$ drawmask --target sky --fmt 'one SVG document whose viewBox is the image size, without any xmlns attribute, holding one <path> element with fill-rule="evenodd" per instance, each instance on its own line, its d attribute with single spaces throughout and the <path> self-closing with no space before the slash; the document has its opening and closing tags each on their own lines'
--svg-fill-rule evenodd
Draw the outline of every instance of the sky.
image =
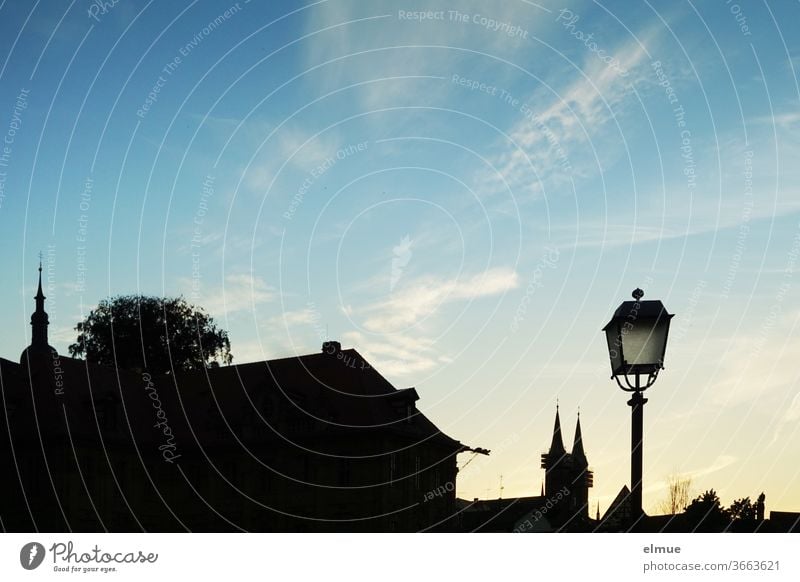
<svg viewBox="0 0 800 582">
<path fill-rule="evenodd" d="M 473 460 L 458 475 L 457 493 L 461 498 L 538 495 L 544 475 L 538 463 L 549 444 L 557 402 L 569 446 L 579 410 L 585 447 L 595 477 L 589 504 L 604 510 L 629 478 L 630 408 L 611 376 L 602 327 L 636 286 L 675 313 L 663 370 L 645 406 L 644 506 L 655 512 L 671 475 L 691 478 L 693 496 L 713 487 L 724 503 L 765 492 L 767 510 L 800 511 L 800 332 L 800 264 L 800 48 L 798 3 L 675 2 L 373 1 L 155 3 L 141 0 L 0 2 L 0 261 L 3 266 L 0 356 L 15 360 L 28 342 L 40 251 L 52 345 L 64 354 L 76 335 L 74 327 L 101 299 L 120 294 L 182 295 L 207 310 L 230 335 L 235 363 L 318 352 L 327 338 L 358 350 L 398 388 L 416 387 L 422 411 L 451 437 L 493 453 Z"/>
</svg>

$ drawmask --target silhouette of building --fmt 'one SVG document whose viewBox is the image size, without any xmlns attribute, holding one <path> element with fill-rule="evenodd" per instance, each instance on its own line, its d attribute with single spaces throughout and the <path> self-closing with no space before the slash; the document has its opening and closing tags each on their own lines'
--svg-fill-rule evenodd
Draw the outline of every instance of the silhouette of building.
<svg viewBox="0 0 800 582">
<path fill-rule="evenodd" d="M 568 454 L 563 443 L 559 411 L 557 406 L 552 438 L 548 452 L 541 455 L 541 468 L 545 469 L 545 483 L 540 496 L 489 500 L 458 500 L 461 529 L 465 531 L 506 532 L 593 531 L 596 522 L 590 519 L 588 509 L 588 489 L 593 486 L 593 478 L 584 449 L 579 414 L 577 421 L 572 451 Z"/>
<path fill-rule="evenodd" d="M 796 533 L 800 533 L 800 512 L 770 511 L 770 517 L 765 531 L 775 532 Z"/>
<path fill-rule="evenodd" d="M 168 375 L 105 367 L 62 356 L 49 346 L 40 271 L 31 345 L 24 350 L 18 363 L 0 358 L 0 387 L 5 413 L 0 418 L 0 529 L 11 531 L 413 531 L 443 529 L 455 510 L 456 455 L 470 448 L 442 433 L 416 406 L 419 397 L 415 388 L 396 389 L 354 349 L 342 349 L 338 342 L 326 342 L 321 353 Z"/>
<path fill-rule="evenodd" d="M 611 532 L 624 531 L 631 525 L 632 515 L 631 493 L 627 485 L 624 485 L 609 506 L 600 521 L 599 527 L 601 531 L 609 531 Z"/>
<path fill-rule="evenodd" d="M 634 520 L 630 491 L 627 486 L 623 486 L 598 523 L 595 531 L 602 532 L 673 533 L 703 532 L 708 533 L 718 532 L 741 533 L 785 533 L 800 532 L 800 513 L 770 511 L 770 519 L 765 519 L 765 496 L 763 492 L 759 495 L 750 515 L 732 515 L 719 505 L 710 504 L 674 514 L 656 515 L 644 515 Z"/>
<path fill-rule="evenodd" d="M 319 353 L 169 375 L 101 366 L 63 356 L 50 346 L 40 266 L 30 345 L 24 349 L 18 362 L 0 358 L 0 531 L 495 531 L 499 532 L 624 531 L 631 530 L 630 491 L 624 486 L 601 520 L 589 519 L 588 490 L 593 485 L 578 415 L 572 451 L 565 451 L 558 407 L 550 447 L 540 460 L 546 479 L 540 496 L 468 501 L 455 498 L 458 453 L 475 450 L 443 434 L 416 406 L 419 396 L 414 388 L 396 389 L 354 349 L 342 349 L 338 342 L 326 342 Z M 772 511 L 766 520 L 764 493 L 756 501 L 754 519 L 722 522 L 714 531 L 788 532 L 800 530 L 800 513 Z M 696 531 L 697 525 L 685 514 L 642 517 L 635 531 Z"/>
<path fill-rule="evenodd" d="M 583 444 L 579 413 L 577 419 L 572 452 L 567 454 L 563 444 L 558 407 L 557 407 L 553 435 L 549 451 L 541 455 L 541 468 L 545 469 L 545 495 L 548 497 L 565 488 L 570 492 L 566 503 L 568 512 L 572 515 L 578 515 L 588 517 L 588 489 L 593 486 L 593 473 L 589 470 Z"/>
<path fill-rule="evenodd" d="M 44 357 L 50 357 L 56 350 L 48 344 L 48 337 L 49 317 L 44 308 L 44 303 L 46 298 L 43 293 L 41 280 L 42 266 L 40 261 L 38 270 L 39 272 L 39 277 L 37 293 L 35 297 L 35 310 L 31 317 L 31 326 L 32 330 L 31 339 L 31 344 L 25 348 L 20 357 L 20 363 L 25 365 L 30 361 L 37 361 Z"/>
</svg>

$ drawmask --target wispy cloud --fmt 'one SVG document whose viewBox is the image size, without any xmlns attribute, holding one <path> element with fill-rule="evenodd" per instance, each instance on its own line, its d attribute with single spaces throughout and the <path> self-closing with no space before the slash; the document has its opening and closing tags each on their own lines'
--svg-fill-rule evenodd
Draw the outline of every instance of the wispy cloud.
<svg viewBox="0 0 800 582">
<path fill-rule="evenodd" d="M 362 332 L 352 331 L 345 333 L 342 337 L 347 346 L 355 346 L 367 360 L 383 374 L 391 378 L 402 378 L 406 377 L 419 378 L 419 374 L 433 369 L 449 362 L 449 358 L 439 353 L 433 340 L 425 337 L 415 337 L 409 334 L 403 336 L 395 335 L 388 335 L 377 337 L 367 337 Z"/>
<path fill-rule="evenodd" d="M 763 116 L 755 118 L 754 121 L 761 124 L 770 125 L 774 125 L 781 129 L 795 129 L 800 123 L 800 112 L 792 111 L 791 112 L 779 113 L 772 116 Z"/>
<path fill-rule="evenodd" d="M 696 485 L 701 482 L 701 478 L 718 472 L 733 465 L 738 461 L 737 457 L 730 455 L 720 455 L 714 459 L 711 463 L 704 467 L 690 470 L 680 474 L 680 479 L 691 479 L 692 485 Z M 645 488 L 649 492 L 662 492 L 667 490 L 668 484 L 666 480 L 652 482 L 652 483 Z M 694 496 L 694 493 L 690 491 L 690 496 Z"/>
<path fill-rule="evenodd" d="M 653 44 L 655 35 L 647 33 L 618 46 L 614 52 L 622 69 L 634 73 L 622 77 L 619 68 L 609 67 L 588 50 L 581 71 L 570 70 L 566 74 L 573 79 L 564 87 L 541 87 L 528 97 L 520 119 L 507 131 L 512 141 L 503 142 L 504 150 L 492 159 L 496 174 L 484 169 L 479 172 L 478 178 L 482 191 L 500 191 L 508 187 L 518 194 L 540 194 L 545 186 L 562 187 L 597 164 L 598 149 L 592 144 L 628 103 L 635 104 L 634 88 L 640 74 L 639 70 L 647 57 L 647 45 Z M 613 154 L 610 150 L 601 151 L 599 155 L 606 157 Z"/>
<path fill-rule="evenodd" d="M 288 326 L 310 325 L 319 321 L 319 314 L 310 307 L 307 307 L 296 310 L 287 311 L 280 315 L 271 318 L 271 322 Z"/>
<path fill-rule="evenodd" d="M 428 0 L 423 7 L 402 6 L 393 0 L 377 0 L 367 3 L 346 0 L 321 4 L 310 13 L 305 30 L 313 34 L 306 44 L 306 66 L 310 68 L 339 57 L 343 59 L 313 72 L 314 90 L 323 93 L 355 83 L 366 81 L 354 94 L 362 110 L 367 111 L 407 104 L 420 105 L 440 101 L 452 89 L 448 83 L 426 84 L 423 91 L 413 76 L 445 77 L 464 68 L 457 65 L 465 58 L 462 46 L 487 55 L 487 61 L 495 65 L 493 74 L 497 75 L 496 59 L 514 60 L 519 54 L 530 55 L 532 47 L 531 39 L 551 25 L 554 2 L 508 2 L 487 4 L 484 0 L 461 0 L 455 5 L 447 0 Z M 468 17 L 467 22 L 451 19 L 451 12 L 469 16 L 479 15 L 527 31 L 527 38 L 511 36 L 475 23 Z M 420 10 L 442 13 L 440 20 L 421 22 L 398 18 L 399 11 Z M 474 61 L 469 68 L 476 73 Z"/>
<path fill-rule="evenodd" d="M 740 200 L 723 202 L 710 197 L 692 199 L 692 212 L 688 213 L 683 205 L 671 204 L 665 209 L 643 209 L 638 212 L 630 211 L 628 215 L 617 214 L 612 223 L 605 218 L 587 218 L 574 223 L 551 226 L 552 241 L 563 248 L 609 248 L 634 245 L 724 231 L 745 224 L 749 227 L 758 221 L 769 221 L 782 216 L 800 212 L 800 196 L 795 189 L 788 189 L 780 193 L 781 202 L 771 205 L 763 204 L 745 208 Z M 650 194 L 640 193 L 642 199 L 647 200 Z M 650 200 L 659 198 L 660 194 L 653 194 Z"/>
<path fill-rule="evenodd" d="M 795 363 L 800 357 L 800 340 L 797 336 L 794 324 L 800 314 L 780 310 L 780 305 L 776 302 L 772 307 L 780 316 L 763 320 L 758 328 L 721 341 L 721 345 L 728 345 L 720 357 L 717 368 L 722 373 L 710 387 L 709 396 L 715 406 L 733 406 L 750 402 L 757 403 L 795 386 L 799 378 Z"/>
<path fill-rule="evenodd" d="M 224 285 L 220 287 L 208 288 L 202 285 L 197 290 L 197 284 L 190 279 L 184 278 L 179 279 L 179 284 L 182 288 L 195 290 L 193 294 L 185 293 L 192 303 L 204 308 L 208 313 L 216 318 L 225 318 L 240 312 L 252 311 L 254 307 L 274 300 L 276 296 L 275 289 L 266 283 L 262 278 L 244 274 L 232 274 L 225 277 Z"/>
<path fill-rule="evenodd" d="M 264 147 L 264 154 L 243 170 L 245 186 L 253 191 L 262 192 L 274 185 L 275 178 L 280 172 L 284 172 L 289 168 L 298 170 L 303 174 L 309 174 L 316 168 L 335 156 L 342 141 L 336 135 L 329 133 L 316 134 L 305 130 L 297 125 L 287 125 L 280 128 L 268 145 Z"/>
<path fill-rule="evenodd" d="M 465 278 L 448 279 L 432 276 L 420 277 L 404 285 L 386 299 L 375 303 L 362 310 L 365 314 L 364 327 L 370 331 L 386 333 L 393 333 L 418 324 L 449 303 L 500 294 L 519 286 L 519 277 L 515 270 L 507 268 L 493 268 L 482 273 Z"/>
<path fill-rule="evenodd" d="M 787 408 L 775 427 L 773 437 L 768 446 L 771 447 L 781 442 L 786 430 L 795 431 L 800 423 L 800 389 L 795 394 L 790 405 Z"/>
<path fill-rule="evenodd" d="M 379 370 L 391 378 L 414 377 L 418 379 L 421 373 L 444 367 L 453 361 L 443 348 L 436 334 L 438 330 L 433 318 L 451 304 L 500 295 L 519 286 L 519 276 L 512 268 L 497 267 L 478 274 L 456 278 L 448 278 L 428 275 L 407 279 L 401 279 L 401 283 L 387 298 L 370 303 L 362 307 L 347 306 L 344 310 L 348 318 L 360 323 L 363 330 L 346 332 L 341 336 L 344 342 L 357 348 Z"/>
</svg>

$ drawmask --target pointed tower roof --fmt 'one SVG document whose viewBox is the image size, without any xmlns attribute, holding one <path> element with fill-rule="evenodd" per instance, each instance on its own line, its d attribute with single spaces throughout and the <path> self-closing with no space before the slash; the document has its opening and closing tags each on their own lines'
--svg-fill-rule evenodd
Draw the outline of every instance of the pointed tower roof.
<svg viewBox="0 0 800 582">
<path fill-rule="evenodd" d="M 572 455 L 575 461 L 582 465 L 589 465 L 584 451 L 582 439 L 582 434 L 580 422 L 580 411 L 578 415 L 575 433 Z"/>
<path fill-rule="evenodd" d="M 604 522 L 612 522 L 616 525 L 628 523 L 630 521 L 631 509 L 630 491 L 625 484 L 611 503 L 602 518 Z"/>
<path fill-rule="evenodd" d="M 49 318 L 44 308 L 45 297 L 42 288 L 42 269 L 41 254 L 40 252 L 39 272 L 37 293 L 35 297 L 36 307 L 34 312 L 31 317 L 32 334 L 30 345 L 24 350 L 20 358 L 20 364 L 27 364 L 31 356 L 37 356 L 45 354 L 49 355 L 56 351 L 48 344 L 48 332 Z"/>
<path fill-rule="evenodd" d="M 40 300 L 42 304 L 41 307 L 43 311 L 43 303 L 46 298 L 43 294 L 42 287 L 42 267 L 41 256 L 40 258 L 38 270 L 39 273 L 38 288 L 35 298 L 37 301 L 37 311 L 39 310 L 39 306 Z"/>
<path fill-rule="evenodd" d="M 550 455 L 563 455 L 565 451 L 562 438 L 558 403 L 557 405 L 553 435 L 549 452 Z"/>
</svg>

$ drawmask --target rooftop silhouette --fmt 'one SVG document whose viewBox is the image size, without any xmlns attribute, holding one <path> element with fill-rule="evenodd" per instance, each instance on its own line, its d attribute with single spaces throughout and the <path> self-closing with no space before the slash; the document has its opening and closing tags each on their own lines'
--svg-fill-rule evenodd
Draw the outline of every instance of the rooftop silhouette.
<svg viewBox="0 0 800 582">
<path fill-rule="evenodd" d="M 48 343 L 48 324 L 40 269 L 30 343 L 18 362 L 0 358 L 0 378 L 5 414 L 1 416 L 0 515 L 5 531 L 496 531 L 501 532 L 626 531 L 632 528 L 627 485 L 602 516 L 590 517 L 588 493 L 594 482 L 578 413 L 571 452 L 566 450 L 557 406 L 549 449 L 540 456 L 545 481 L 539 495 L 506 499 L 457 500 L 458 454 L 489 454 L 488 449 L 469 446 L 447 435 L 416 407 L 420 397 L 415 387 L 395 388 L 356 349 L 343 349 L 338 341 L 326 341 L 318 353 L 251 363 L 163 373 L 106 366 L 60 355 Z M 763 493 L 755 504 L 742 503 L 736 520 L 724 512 L 693 522 L 690 511 L 680 516 L 648 516 L 635 527 L 641 531 L 797 531 L 799 515 L 776 511 L 766 520 Z M 710 494 L 701 503 L 718 504 Z"/>
</svg>

